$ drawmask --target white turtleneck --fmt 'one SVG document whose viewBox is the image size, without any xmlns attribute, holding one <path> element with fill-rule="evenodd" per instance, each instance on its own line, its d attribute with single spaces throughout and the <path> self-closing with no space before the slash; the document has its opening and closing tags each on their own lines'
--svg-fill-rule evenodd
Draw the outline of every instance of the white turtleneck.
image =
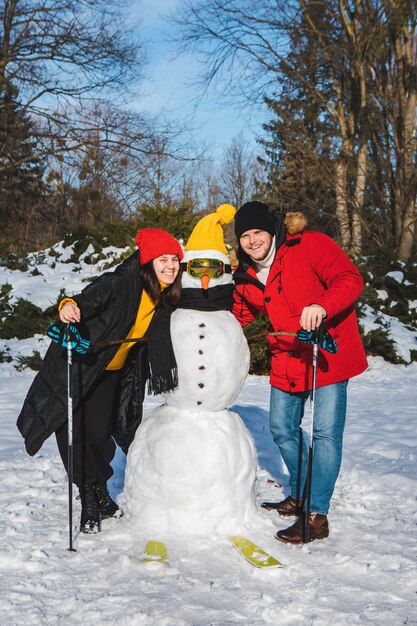
<svg viewBox="0 0 417 626">
<path fill-rule="evenodd" d="M 272 240 L 271 247 L 266 257 L 262 261 L 258 262 L 254 262 L 256 274 L 259 281 L 265 285 L 266 284 L 269 272 L 274 260 L 276 251 L 275 246 L 275 235 Z"/>
</svg>

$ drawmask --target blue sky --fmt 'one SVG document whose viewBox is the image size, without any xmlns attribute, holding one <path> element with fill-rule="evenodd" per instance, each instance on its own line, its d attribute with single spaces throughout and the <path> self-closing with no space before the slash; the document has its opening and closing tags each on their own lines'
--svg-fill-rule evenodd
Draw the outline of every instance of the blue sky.
<svg viewBox="0 0 417 626">
<path fill-rule="evenodd" d="M 224 148 L 228 146 L 233 138 L 241 132 L 250 143 L 254 142 L 256 133 L 260 131 L 261 117 L 248 110 L 244 111 L 241 106 L 234 107 L 229 104 L 222 106 L 219 95 L 212 90 L 202 98 L 197 98 L 197 88 L 191 84 L 198 77 L 199 66 L 196 60 L 190 54 L 182 54 L 178 57 L 174 58 L 174 45 L 168 41 L 170 31 L 174 29 L 173 25 L 167 23 L 162 17 L 181 5 L 181 0 L 141 0 L 137 8 L 141 21 L 141 38 L 147 42 L 148 64 L 146 69 L 147 79 L 141 83 L 141 94 L 140 109 L 154 113 L 164 112 L 168 117 L 195 129 L 194 135 L 197 142 L 208 145 L 210 154 L 215 158 L 220 156 Z"/>
</svg>

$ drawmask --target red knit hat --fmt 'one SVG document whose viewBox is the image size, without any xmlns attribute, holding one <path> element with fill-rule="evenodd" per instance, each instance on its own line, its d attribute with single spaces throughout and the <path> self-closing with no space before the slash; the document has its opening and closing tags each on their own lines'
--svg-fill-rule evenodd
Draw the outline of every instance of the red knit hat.
<svg viewBox="0 0 417 626">
<path fill-rule="evenodd" d="M 181 247 L 178 241 L 166 231 L 158 228 L 145 228 L 138 231 L 136 235 L 136 244 L 139 249 L 140 264 L 144 265 L 150 261 L 158 257 L 166 254 L 177 255 L 181 261 L 184 255 Z"/>
</svg>

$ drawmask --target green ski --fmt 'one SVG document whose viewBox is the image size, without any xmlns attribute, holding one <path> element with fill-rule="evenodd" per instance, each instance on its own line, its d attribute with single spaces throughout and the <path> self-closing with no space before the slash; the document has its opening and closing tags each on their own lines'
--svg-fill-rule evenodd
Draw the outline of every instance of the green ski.
<svg viewBox="0 0 417 626">
<path fill-rule="evenodd" d="M 266 552 L 249 540 L 239 535 L 230 537 L 232 544 L 244 557 L 251 564 L 259 568 L 268 568 L 283 567 L 284 565 L 274 557 Z"/>
<path fill-rule="evenodd" d="M 149 540 L 146 545 L 142 560 L 145 563 L 149 563 L 153 562 L 167 564 L 168 562 L 168 554 L 166 545 L 164 543 L 152 540 Z"/>
</svg>

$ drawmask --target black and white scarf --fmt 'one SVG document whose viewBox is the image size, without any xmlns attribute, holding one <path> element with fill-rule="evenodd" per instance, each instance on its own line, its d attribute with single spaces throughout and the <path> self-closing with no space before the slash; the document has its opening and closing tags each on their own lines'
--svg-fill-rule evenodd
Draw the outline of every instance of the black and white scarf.
<svg viewBox="0 0 417 626">
<path fill-rule="evenodd" d="M 156 395 L 170 391 L 178 386 L 178 374 L 177 365 L 171 339 L 170 324 L 170 320 L 174 307 L 168 303 L 164 303 L 157 307 L 147 332 L 146 337 L 150 370 L 150 375 L 148 381 L 148 389 L 149 393 Z"/>
<path fill-rule="evenodd" d="M 196 288 L 183 288 L 178 308 L 207 311 L 232 310 L 233 298 L 234 284 L 227 284 L 208 288 L 207 290 Z"/>
</svg>

